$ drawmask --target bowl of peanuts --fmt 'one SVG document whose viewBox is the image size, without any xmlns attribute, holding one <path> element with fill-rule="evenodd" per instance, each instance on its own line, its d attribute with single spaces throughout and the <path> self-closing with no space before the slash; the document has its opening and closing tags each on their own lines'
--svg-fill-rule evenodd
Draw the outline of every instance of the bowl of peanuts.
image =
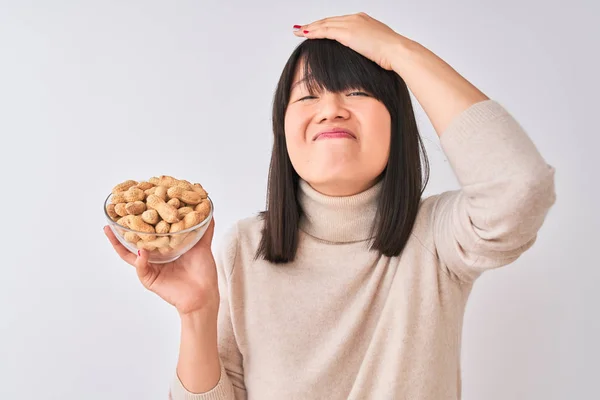
<svg viewBox="0 0 600 400">
<path fill-rule="evenodd" d="M 148 261 L 157 264 L 172 262 L 189 250 L 200 240 L 206 231 L 212 218 L 214 206 L 206 191 L 199 183 L 195 183 L 165 175 L 153 177 L 145 181 L 127 180 L 114 186 L 104 203 L 104 213 L 111 229 L 121 244 L 134 254 L 143 249 L 148 251 Z"/>
</svg>

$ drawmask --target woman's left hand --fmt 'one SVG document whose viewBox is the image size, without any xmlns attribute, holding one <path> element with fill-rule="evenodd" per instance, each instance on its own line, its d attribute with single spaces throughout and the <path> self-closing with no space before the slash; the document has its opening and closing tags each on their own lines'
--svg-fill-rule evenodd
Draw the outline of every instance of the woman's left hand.
<svg viewBox="0 0 600 400">
<path fill-rule="evenodd" d="M 398 50 L 398 45 L 408 39 L 399 34 L 386 25 L 362 12 L 356 14 L 327 18 L 304 25 L 300 25 L 294 32 L 295 36 L 311 39 L 331 39 L 337 41 L 376 63 L 386 70 L 392 70 L 392 57 Z"/>
</svg>

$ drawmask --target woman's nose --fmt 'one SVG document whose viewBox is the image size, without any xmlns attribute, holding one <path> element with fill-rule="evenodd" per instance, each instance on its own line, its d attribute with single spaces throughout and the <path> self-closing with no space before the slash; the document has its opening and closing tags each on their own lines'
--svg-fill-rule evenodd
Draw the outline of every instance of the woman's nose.
<svg viewBox="0 0 600 400">
<path fill-rule="evenodd" d="M 321 99 L 319 110 L 317 116 L 319 121 L 325 120 L 344 119 L 348 118 L 350 114 L 349 110 L 346 107 L 340 94 L 324 94 Z"/>
</svg>

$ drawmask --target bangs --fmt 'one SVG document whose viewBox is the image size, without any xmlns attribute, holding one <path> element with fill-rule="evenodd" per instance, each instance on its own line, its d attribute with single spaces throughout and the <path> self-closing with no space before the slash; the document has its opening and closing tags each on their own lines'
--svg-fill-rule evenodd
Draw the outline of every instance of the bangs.
<svg viewBox="0 0 600 400">
<path fill-rule="evenodd" d="M 336 41 L 321 39 L 310 39 L 303 43 L 298 59 L 298 67 L 302 69 L 300 82 L 305 85 L 310 93 L 318 93 L 324 90 L 335 93 L 359 89 L 367 92 L 379 100 L 386 98 L 394 85 L 393 71 L 387 71 L 358 53 Z"/>
</svg>

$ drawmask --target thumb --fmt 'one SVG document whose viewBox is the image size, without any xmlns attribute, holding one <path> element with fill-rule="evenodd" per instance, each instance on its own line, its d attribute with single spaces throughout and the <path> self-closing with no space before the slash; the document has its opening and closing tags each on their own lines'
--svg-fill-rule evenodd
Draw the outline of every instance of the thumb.
<svg viewBox="0 0 600 400">
<path fill-rule="evenodd" d="M 209 224 L 201 239 L 186 253 L 187 256 L 191 256 L 193 257 L 198 256 L 207 252 L 207 251 L 212 252 L 212 248 L 211 248 L 215 222 L 214 223 L 214 216 L 209 223 Z"/>
<path fill-rule="evenodd" d="M 214 232 L 215 221 L 213 216 L 210 221 L 206 231 L 200 240 L 198 244 L 199 246 L 203 247 L 210 248 L 212 243 Z"/>
<path fill-rule="evenodd" d="M 206 230 L 201 239 L 190 249 L 192 253 L 196 253 L 198 251 L 202 251 L 207 249 L 211 250 L 212 241 L 214 233 L 214 229 L 215 221 L 214 223 L 214 216 L 210 221 Z"/>
</svg>

